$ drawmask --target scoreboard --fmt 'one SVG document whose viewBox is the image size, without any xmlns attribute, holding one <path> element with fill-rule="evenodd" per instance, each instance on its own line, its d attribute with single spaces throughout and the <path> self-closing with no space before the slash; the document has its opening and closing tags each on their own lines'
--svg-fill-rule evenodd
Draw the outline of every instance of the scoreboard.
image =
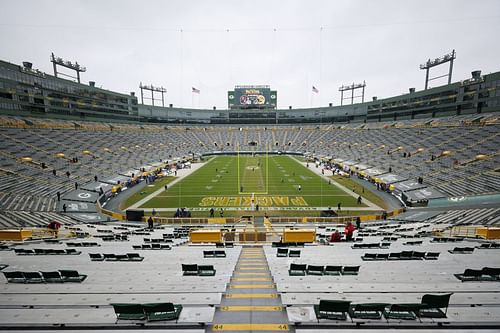
<svg viewBox="0 0 500 333">
<path fill-rule="evenodd" d="M 234 91 L 228 91 L 228 105 L 229 109 L 275 109 L 277 105 L 277 92 L 270 89 L 270 86 L 261 85 L 249 86 L 235 86 Z"/>
</svg>

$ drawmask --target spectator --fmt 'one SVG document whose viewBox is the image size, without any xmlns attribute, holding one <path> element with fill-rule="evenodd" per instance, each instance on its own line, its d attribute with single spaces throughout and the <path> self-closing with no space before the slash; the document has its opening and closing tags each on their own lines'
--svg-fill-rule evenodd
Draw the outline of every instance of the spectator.
<svg viewBox="0 0 500 333">
<path fill-rule="evenodd" d="M 67 206 L 65 205 L 67 204 L 63 204 L 62 208 L 64 213 L 66 213 Z"/>
<path fill-rule="evenodd" d="M 148 228 L 151 230 L 153 230 L 154 226 L 154 223 L 151 215 L 148 219 Z"/>
<path fill-rule="evenodd" d="M 361 229 L 361 221 L 360 217 L 357 217 L 356 222 L 356 229 L 359 230 Z"/>
<path fill-rule="evenodd" d="M 52 233 L 56 239 L 58 236 L 58 231 L 62 224 L 56 221 L 53 221 L 49 223 L 47 227 Z"/>
<path fill-rule="evenodd" d="M 346 241 L 352 241 L 353 235 L 353 233 L 355 229 L 351 222 L 348 222 L 345 228 L 344 232 L 346 237 Z"/>
<path fill-rule="evenodd" d="M 330 241 L 331 242 L 340 242 L 341 240 L 341 235 L 339 231 L 337 229 L 335 232 L 331 234 Z"/>
<path fill-rule="evenodd" d="M 57 201 L 60 201 L 61 193 L 59 191 L 55 194 L 57 194 Z"/>
</svg>

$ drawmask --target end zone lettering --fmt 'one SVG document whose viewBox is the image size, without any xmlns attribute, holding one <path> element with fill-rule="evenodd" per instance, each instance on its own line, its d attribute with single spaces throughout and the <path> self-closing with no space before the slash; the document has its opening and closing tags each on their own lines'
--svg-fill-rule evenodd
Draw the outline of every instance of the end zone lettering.
<svg viewBox="0 0 500 333">
<path fill-rule="evenodd" d="M 264 207 L 280 206 L 278 207 L 297 206 L 301 207 L 305 206 L 309 206 L 305 199 L 300 196 L 291 197 L 285 196 L 261 196 L 252 198 L 251 196 L 223 196 L 219 197 L 212 196 L 208 197 L 203 197 L 198 206 L 205 207 L 250 207 L 252 204 Z"/>
</svg>

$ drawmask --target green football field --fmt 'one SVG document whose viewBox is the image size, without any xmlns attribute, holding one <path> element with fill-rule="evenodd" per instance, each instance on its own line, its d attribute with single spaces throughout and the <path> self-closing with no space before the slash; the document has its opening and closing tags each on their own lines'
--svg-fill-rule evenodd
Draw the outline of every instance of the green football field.
<svg viewBox="0 0 500 333">
<path fill-rule="evenodd" d="M 159 193 L 140 206 L 140 208 L 169 208 L 186 207 L 193 210 L 208 210 L 212 208 L 217 209 L 236 210 L 255 209 L 258 204 L 260 209 L 277 210 L 298 210 L 331 207 L 336 210 L 339 201 L 343 207 L 367 207 L 363 204 L 357 204 L 356 197 L 349 195 L 343 190 L 319 176 L 290 156 L 243 155 L 245 156 L 221 156 L 212 158 L 202 167 L 183 179 Z"/>
</svg>

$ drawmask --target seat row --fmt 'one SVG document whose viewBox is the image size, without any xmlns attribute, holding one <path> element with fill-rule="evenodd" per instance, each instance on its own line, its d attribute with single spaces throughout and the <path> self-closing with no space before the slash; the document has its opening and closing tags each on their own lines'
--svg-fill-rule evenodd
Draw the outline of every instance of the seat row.
<svg viewBox="0 0 500 333">
<path fill-rule="evenodd" d="M 74 270 L 61 270 L 57 271 L 40 272 L 38 271 L 26 272 L 19 271 L 3 272 L 5 277 L 9 283 L 51 283 L 74 282 L 81 282 L 86 279 L 87 275 L 81 274 Z"/>
<path fill-rule="evenodd" d="M 277 251 L 276 256 L 279 257 L 300 257 L 301 255 L 301 251 L 299 250 L 290 250 L 286 248 L 278 248 Z"/>
<path fill-rule="evenodd" d="M 209 265 L 187 264 L 182 264 L 182 271 L 184 276 L 215 276 L 216 272 L 216 271 L 213 266 L 214 265 Z"/>
<path fill-rule="evenodd" d="M 354 249 L 362 249 L 373 248 L 386 249 L 390 247 L 391 243 L 387 242 L 382 242 L 380 243 L 357 243 L 352 245 L 351 248 Z"/>
<path fill-rule="evenodd" d="M 476 248 L 480 249 L 500 249 L 500 243 L 483 243 L 478 247 Z"/>
<path fill-rule="evenodd" d="M 95 242 L 66 242 L 66 245 L 69 247 L 96 247 L 101 246 L 99 243 Z"/>
<path fill-rule="evenodd" d="M 403 252 L 385 253 L 365 253 L 361 258 L 362 260 L 367 261 L 374 261 L 395 260 L 438 260 L 440 253 L 438 252 L 429 252 L 407 251 L 401 251 Z"/>
<path fill-rule="evenodd" d="M 463 241 L 463 238 L 457 238 L 439 237 L 434 237 L 430 242 L 440 243 L 451 242 L 456 242 Z"/>
<path fill-rule="evenodd" d="M 397 304 L 385 303 L 367 303 L 353 304 L 349 301 L 339 300 L 320 300 L 320 304 L 313 305 L 318 323 L 320 319 L 341 320 L 347 320 L 347 312 L 352 319 L 381 319 L 383 315 L 387 319 L 414 320 L 418 317 L 441 318 L 446 318 L 446 314 L 451 294 L 437 295 L 426 294 L 422 298 L 420 303 L 401 303 Z"/>
<path fill-rule="evenodd" d="M 450 250 L 448 250 L 449 253 L 454 254 L 471 254 L 474 252 L 474 248 L 472 247 L 455 247 L 454 249 Z"/>
<path fill-rule="evenodd" d="M 226 252 L 223 250 L 204 250 L 203 253 L 204 258 L 225 258 L 226 256 Z"/>
<path fill-rule="evenodd" d="M 115 254 L 111 254 L 103 253 L 105 254 L 97 253 L 89 253 L 89 258 L 90 256 L 91 261 L 132 261 L 136 262 L 143 261 L 144 257 L 141 256 L 137 253 Z"/>
<path fill-rule="evenodd" d="M 171 245 L 167 244 L 153 243 L 149 244 L 135 245 L 131 245 L 133 249 L 138 250 L 170 250 L 172 249 Z"/>
<path fill-rule="evenodd" d="M 80 255 L 82 251 L 78 251 L 74 249 L 41 249 L 37 248 L 33 249 L 26 249 L 16 248 L 15 250 L 14 248 L 14 253 L 18 255 Z"/>
<path fill-rule="evenodd" d="M 127 235 L 122 235 L 117 234 L 113 235 L 96 235 L 93 237 L 98 237 L 102 239 L 104 241 L 127 241 L 129 240 Z"/>
<path fill-rule="evenodd" d="M 216 243 L 216 248 L 234 248 L 234 242 L 226 242 L 224 243 Z"/>
<path fill-rule="evenodd" d="M 272 242 L 272 247 L 304 247 L 305 242 L 289 242 L 285 243 L 281 242 Z"/>
<path fill-rule="evenodd" d="M 500 268 L 483 267 L 482 269 L 465 269 L 462 274 L 454 274 L 456 278 L 457 278 L 463 282 L 472 281 L 500 281 Z"/>
<path fill-rule="evenodd" d="M 143 238 L 144 242 L 147 243 L 173 243 L 173 240 L 169 238 Z"/>
<path fill-rule="evenodd" d="M 289 270 L 289 276 L 297 276 L 314 275 L 318 276 L 327 275 L 357 275 L 359 272 L 360 266 L 335 266 L 331 265 L 323 266 L 316 265 L 296 264 L 291 263 Z"/>
<path fill-rule="evenodd" d="M 144 320 L 151 321 L 174 320 L 177 322 L 183 307 L 179 304 L 167 303 L 149 303 L 145 304 L 129 303 L 115 303 L 110 305 L 112 305 L 118 320 Z"/>
</svg>

